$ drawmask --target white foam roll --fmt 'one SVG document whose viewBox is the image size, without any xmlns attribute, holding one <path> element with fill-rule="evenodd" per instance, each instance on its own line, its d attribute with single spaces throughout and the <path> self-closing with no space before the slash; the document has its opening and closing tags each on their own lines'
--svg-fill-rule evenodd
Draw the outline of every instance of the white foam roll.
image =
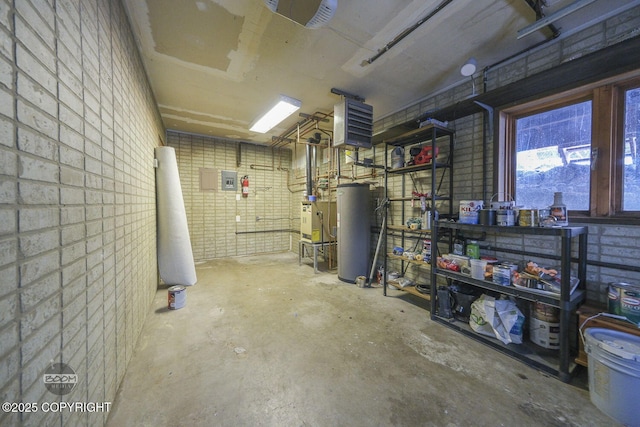
<svg viewBox="0 0 640 427">
<path fill-rule="evenodd" d="M 197 281 L 192 249 L 190 240 L 185 207 L 181 187 L 174 147 L 156 147 L 155 153 L 158 164 L 156 170 L 157 212 L 158 230 L 158 260 L 160 276 L 165 283 L 171 285 L 183 285 L 187 286 L 194 285 Z"/>
</svg>

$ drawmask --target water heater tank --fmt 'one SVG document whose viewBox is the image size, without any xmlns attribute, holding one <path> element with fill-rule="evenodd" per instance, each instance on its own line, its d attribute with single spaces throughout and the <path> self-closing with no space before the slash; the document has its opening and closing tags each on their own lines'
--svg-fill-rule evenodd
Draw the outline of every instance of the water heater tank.
<svg viewBox="0 0 640 427">
<path fill-rule="evenodd" d="M 337 8 L 337 0 L 264 0 L 267 6 L 272 11 L 308 28 L 314 29 L 319 28 L 327 24 L 333 16 Z"/>
<path fill-rule="evenodd" d="M 349 183 L 351 184 L 338 184 L 337 189 L 337 209 L 338 213 L 337 224 L 338 250 L 338 278 L 344 282 L 355 283 L 357 276 L 363 276 L 368 277 L 370 269 L 370 195 L 369 184 Z"/>
</svg>

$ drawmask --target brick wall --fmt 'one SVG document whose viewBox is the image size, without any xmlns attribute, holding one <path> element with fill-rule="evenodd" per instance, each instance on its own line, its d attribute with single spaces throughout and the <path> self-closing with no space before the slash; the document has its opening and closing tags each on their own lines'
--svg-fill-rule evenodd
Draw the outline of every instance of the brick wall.
<svg viewBox="0 0 640 427">
<path fill-rule="evenodd" d="M 632 37 L 638 36 L 640 25 L 640 7 L 636 6 L 619 15 L 611 17 L 598 24 L 550 42 L 489 70 L 487 74 L 487 89 L 492 90 L 584 55 L 610 46 Z M 640 253 L 640 227 L 631 225 L 607 224 L 581 224 L 570 219 L 572 225 L 587 225 L 589 229 L 588 261 L 592 263 L 588 267 L 587 297 L 589 301 L 603 303 L 607 301 L 606 289 L 609 282 L 622 281 L 640 284 L 640 273 L 602 266 L 597 262 L 636 266 Z M 456 140 L 454 162 L 454 207 L 458 206 L 460 200 L 484 199 L 487 203 L 493 194 L 493 146 L 492 135 L 487 134 L 487 182 L 483 187 L 482 172 L 482 153 L 483 119 L 481 113 L 451 122 L 449 126 L 456 131 Z M 471 94 L 471 82 L 466 82 L 460 85 L 431 96 L 394 114 L 377 121 L 374 125 L 376 133 L 418 118 L 429 111 L 449 106 Z M 515 244 L 507 240 L 502 245 L 514 244 L 521 250 L 540 244 L 541 250 L 547 250 L 548 242 L 537 243 L 520 239 Z M 398 194 L 400 189 L 390 186 L 392 197 Z M 385 162 L 380 149 L 376 157 L 378 162 Z M 409 276 L 413 278 L 425 273 L 415 273 L 414 277 L 409 270 Z M 476 82 L 476 87 L 480 87 L 482 83 L 479 77 Z"/>
<path fill-rule="evenodd" d="M 290 250 L 290 231 L 293 220 L 289 211 L 291 196 L 288 186 L 288 178 L 291 154 L 290 150 L 274 149 L 253 144 L 169 131 L 167 135 L 167 144 L 175 148 L 194 258 L 198 261 L 228 256 L 248 255 Z M 200 172 L 202 168 L 214 170 L 217 189 L 210 191 L 200 191 Z M 226 191 L 222 190 L 221 171 L 237 172 L 237 191 Z M 240 180 L 243 175 L 249 175 L 249 195 L 238 199 L 241 189 Z"/>
<path fill-rule="evenodd" d="M 89 0 L 27 0 L 13 1 L 0 0 L 0 278 L 0 394 L 4 402 L 53 402 L 61 399 L 46 390 L 41 376 L 52 361 L 66 363 L 78 374 L 78 384 L 72 393 L 61 398 L 66 401 L 113 401 L 157 286 L 155 202 L 154 149 L 164 131 L 122 6 L 119 1 Z M 1 425 L 101 425 L 106 419 L 106 413 L 47 413 L 40 411 L 33 414 L 0 414 Z"/>
</svg>

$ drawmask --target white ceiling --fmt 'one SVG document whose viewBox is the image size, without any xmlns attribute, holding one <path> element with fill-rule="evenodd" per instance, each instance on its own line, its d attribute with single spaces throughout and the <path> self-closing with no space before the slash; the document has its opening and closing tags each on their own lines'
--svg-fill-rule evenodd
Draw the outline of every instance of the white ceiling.
<svg viewBox="0 0 640 427">
<path fill-rule="evenodd" d="M 301 113 L 331 113 L 340 96 L 331 93 L 332 87 L 362 97 L 373 107 L 375 120 L 393 113 L 431 94 L 462 81 L 459 68 L 470 56 L 477 59 L 478 71 L 549 38 L 552 32 L 547 28 L 517 40 L 517 31 L 536 21 L 536 14 L 529 4 L 541 1 L 549 6 L 542 9 L 546 16 L 576 0 L 371 0 L 338 0 L 338 7 L 331 21 L 321 29 L 309 29 L 269 10 L 262 0 L 124 0 L 153 90 L 166 128 L 187 132 L 270 144 L 273 136 L 279 136 L 301 118 L 294 115 L 267 134 L 256 134 L 248 130 L 252 122 L 272 105 L 281 93 L 302 101 Z M 638 0 L 599 0 L 554 23 L 562 37 L 638 3 Z M 406 29 L 430 14 L 442 3 L 447 3 L 439 12 L 369 65 L 365 63 Z"/>
</svg>

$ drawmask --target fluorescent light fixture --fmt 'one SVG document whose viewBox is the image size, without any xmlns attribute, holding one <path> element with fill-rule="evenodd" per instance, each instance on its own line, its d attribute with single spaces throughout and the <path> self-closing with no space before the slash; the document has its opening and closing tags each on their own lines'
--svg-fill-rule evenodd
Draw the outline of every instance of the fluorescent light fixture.
<svg viewBox="0 0 640 427">
<path fill-rule="evenodd" d="M 465 64 L 461 67 L 460 71 L 461 75 L 465 76 L 466 77 L 472 76 L 475 72 L 477 68 L 477 62 L 475 58 L 469 58 Z"/>
<path fill-rule="evenodd" d="M 280 95 L 280 99 L 278 103 L 254 123 L 250 129 L 252 132 L 265 133 L 281 122 L 286 118 L 299 109 L 301 105 L 301 101 L 284 95 Z"/>
<path fill-rule="evenodd" d="M 562 18 L 574 12 L 583 7 L 595 2 L 597 0 L 579 0 L 559 10 L 552 14 L 542 18 L 530 25 L 518 31 L 517 39 L 524 37 L 546 26 L 551 24 L 557 20 Z"/>
</svg>

